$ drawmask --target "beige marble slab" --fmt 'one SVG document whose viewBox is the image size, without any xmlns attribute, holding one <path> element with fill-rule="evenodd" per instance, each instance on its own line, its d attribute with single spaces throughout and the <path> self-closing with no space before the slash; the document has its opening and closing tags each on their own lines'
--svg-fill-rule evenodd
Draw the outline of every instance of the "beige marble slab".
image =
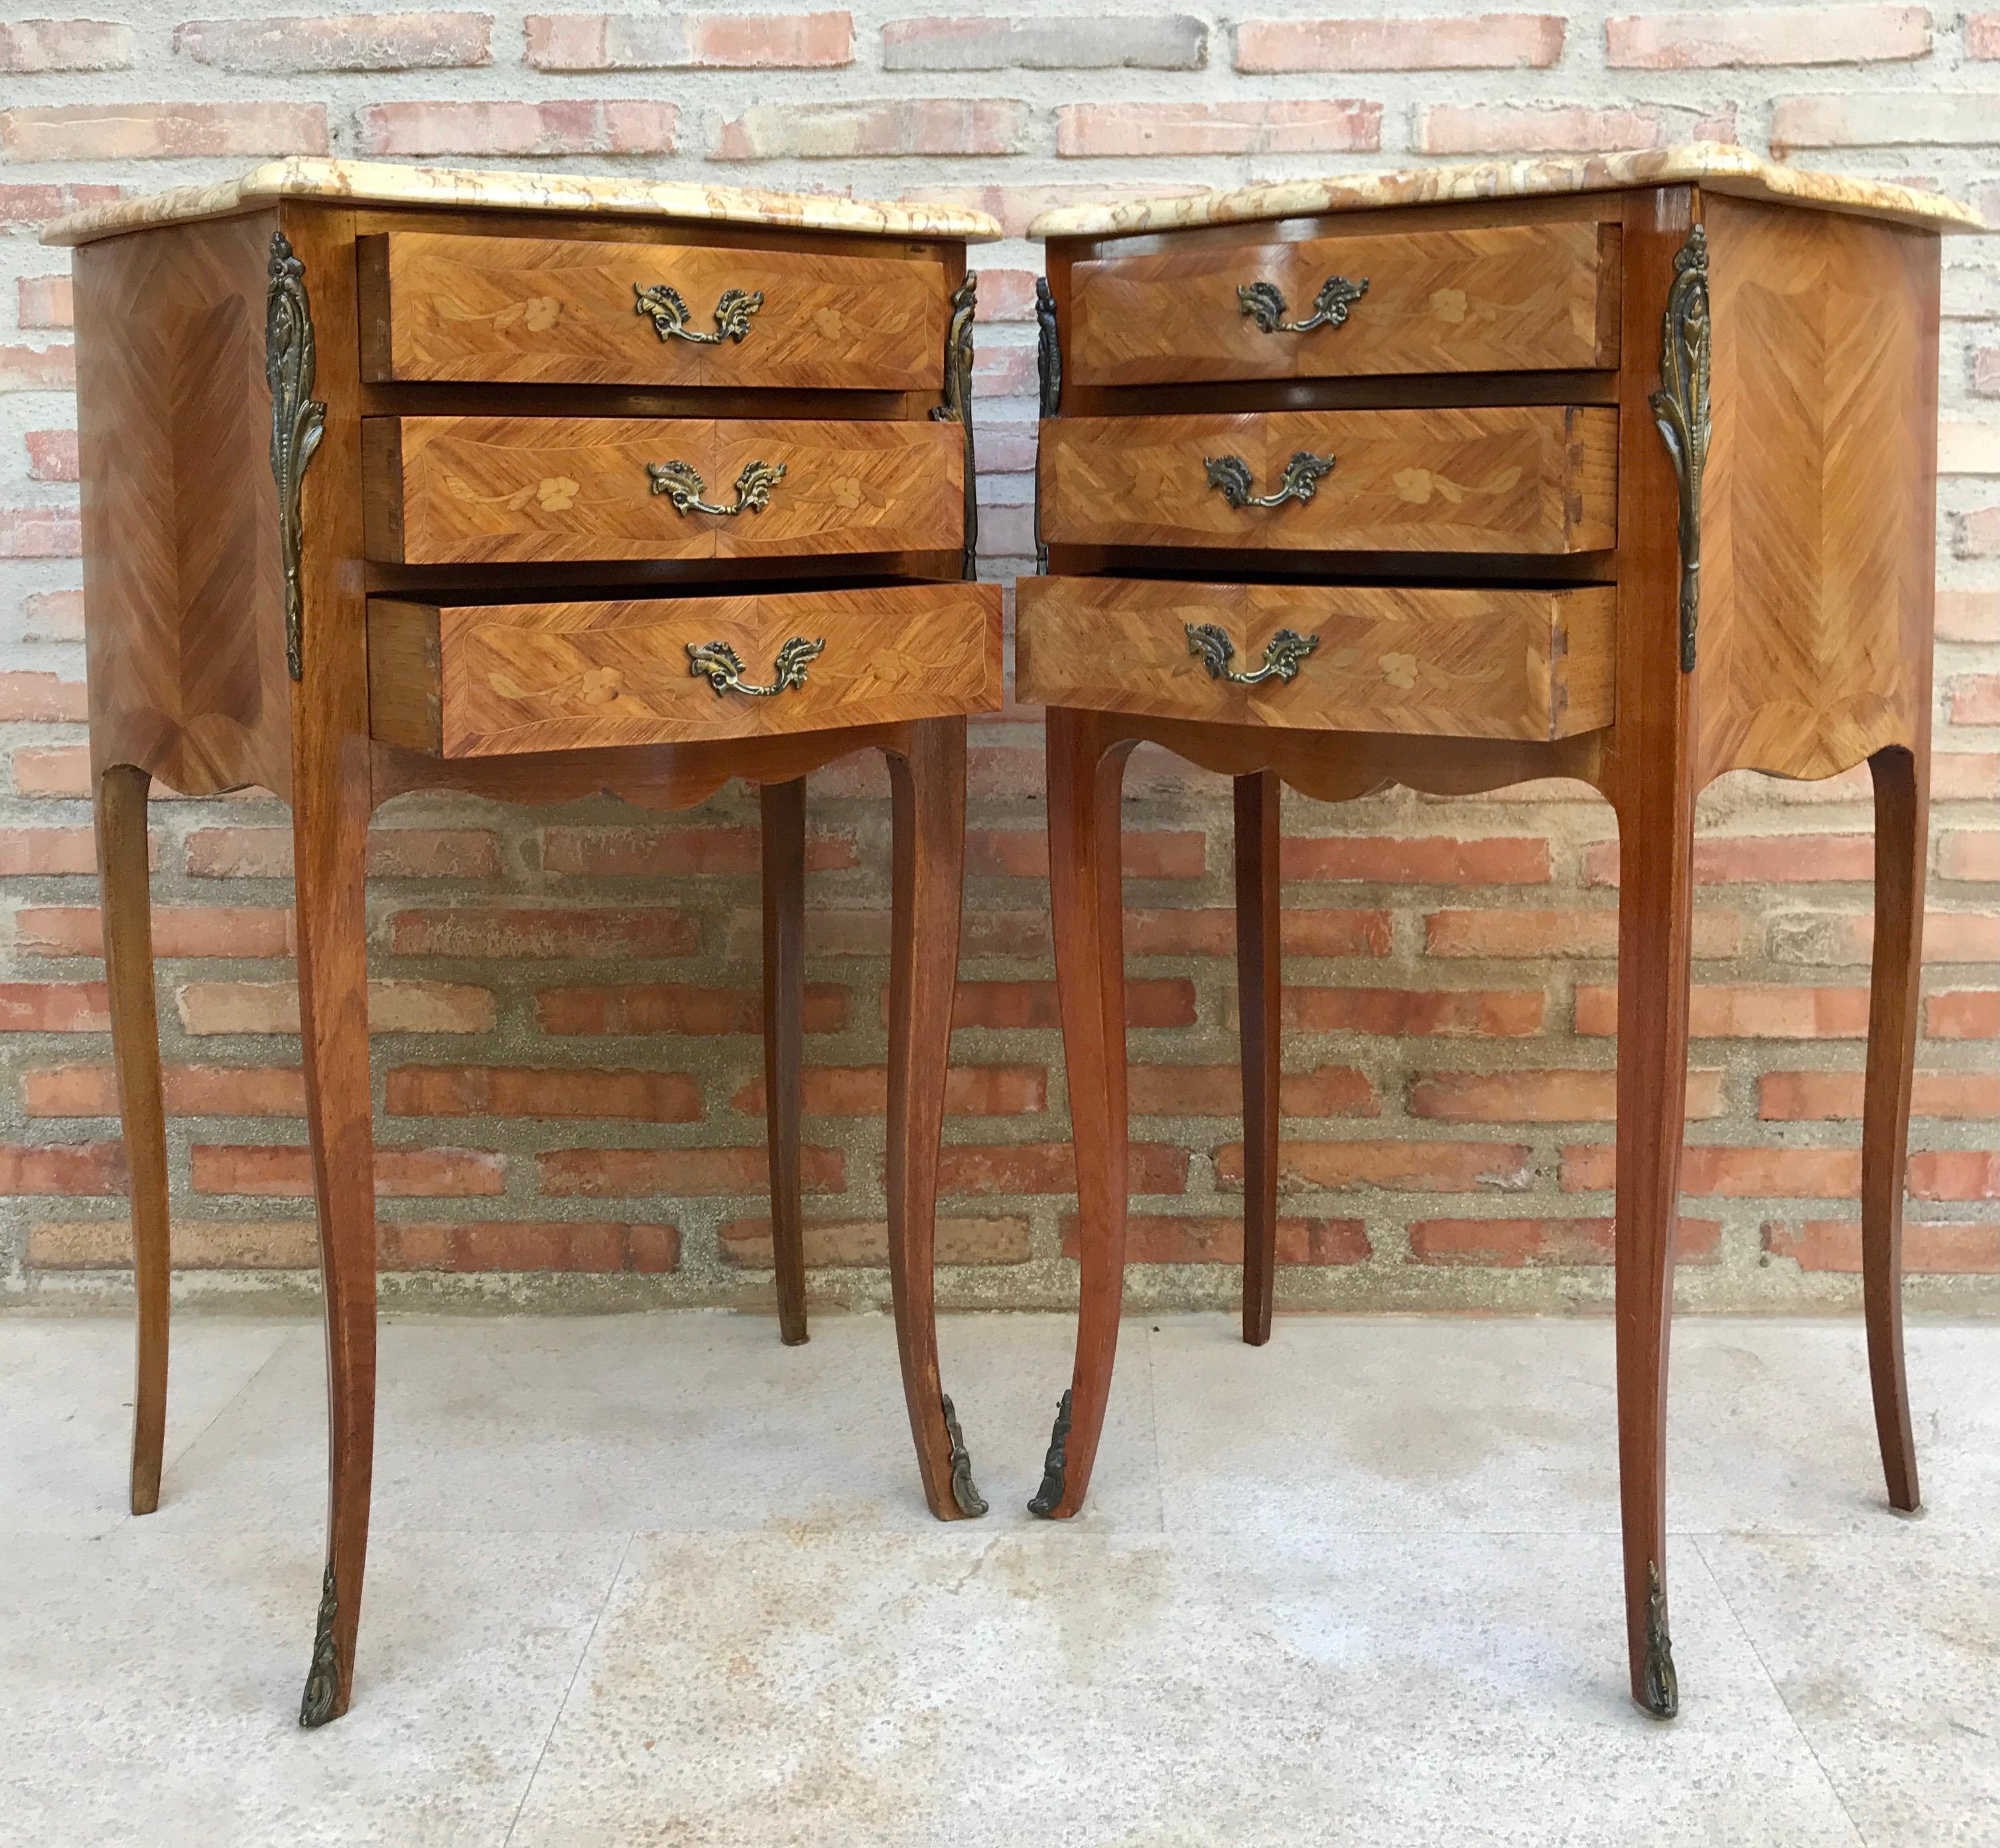
<svg viewBox="0 0 2000 1848">
<path fill-rule="evenodd" d="M 148 227 L 238 215 L 284 198 L 335 200 L 372 204 L 629 215 L 786 228 L 985 241 L 1001 237 L 1000 224 L 984 213 L 939 204 L 874 202 L 833 195 L 794 194 L 634 179 L 442 168 L 292 157 L 266 164 L 232 181 L 180 187 L 94 207 L 54 221 L 40 234 L 45 245 L 73 246 Z"/>
<path fill-rule="evenodd" d="M 1979 232 L 1988 228 L 1973 210 L 1942 195 L 1774 164 L 1740 148 L 1717 144 L 1694 144 L 1664 150 L 1429 167 L 1280 182 L 1197 195 L 1145 196 L 1054 208 L 1036 217 L 1027 234 L 1036 239 L 1130 234 L 1192 227 L 1421 204 L 1568 194 L 1695 182 L 1710 191 L 1870 217 L 1939 232 Z"/>
</svg>

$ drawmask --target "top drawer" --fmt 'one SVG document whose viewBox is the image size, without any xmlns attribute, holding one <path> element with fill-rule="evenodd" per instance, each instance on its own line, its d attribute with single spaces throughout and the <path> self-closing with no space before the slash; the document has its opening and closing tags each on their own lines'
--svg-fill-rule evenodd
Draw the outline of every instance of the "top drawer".
<svg viewBox="0 0 2000 1848">
<path fill-rule="evenodd" d="M 1200 245 L 1155 255 L 1114 256 L 1074 266 L 1065 360 L 1077 383 L 1098 385 L 1381 374 L 1606 369 L 1618 364 L 1620 233 L 1617 227 L 1589 222 Z"/>
<path fill-rule="evenodd" d="M 727 247 L 388 232 L 359 239 L 363 375 L 377 383 L 411 380 L 929 391 L 941 388 L 947 312 L 945 269 L 939 262 Z"/>
</svg>

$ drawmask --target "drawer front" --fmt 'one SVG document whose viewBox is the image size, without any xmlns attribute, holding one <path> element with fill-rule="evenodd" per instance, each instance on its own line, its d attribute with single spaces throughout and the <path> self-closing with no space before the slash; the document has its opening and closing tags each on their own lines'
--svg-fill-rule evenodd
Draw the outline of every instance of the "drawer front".
<svg viewBox="0 0 2000 1848">
<path fill-rule="evenodd" d="M 1022 579 L 1017 589 L 1016 693 L 1021 701 L 1193 721 L 1446 737 L 1545 741 L 1603 728 L 1613 719 L 1613 588 L 1459 589 L 1193 583 L 1124 578 L 1047 577 Z"/>
<path fill-rule="evenodd" d="M 964 429 L 955 422 L 490 418 L 370 419 L 364 422 L 365 543 L 373 560 L 412 564 L 726 559 L 957 550 L 964 528 Z"/>
<path fill-rule="evenodd" d="M 1620 231 L 1613 226 L 1582 223 L 1211 245 L 1157 255 L 1113 257 L 1074 266 L 1065 358 L 1075 381 L 1092 385 L 1382 374 L 1603 369 L 1618 364 Z"/>
<path fill-rule="evenodd" d="M 532 382 L 644 386 L 937 391 L 942 385 L 947 306 L 945 269 L 939 262 L 706 246 L 391 233 L 360 239 L 364 372 L 371 380 Z"/>
<path fill-rule="evenodd" d="M 446 606 L 378 597 L 369 603 L 369 668 L 372 733 L 377 739 L 449 758 L 745 738 L 997 710 L 1002 699 L 1001 590 L 998 585 L 951 583 L 801 593 L 585 603 Z"/>
<path fill-rule="evenodd" d="M 1040 425 L 1040 477 L 1043 537 L 1056 544 L 1321 551 L 1556 554 L 1607 549 L 1616 541 L 1616 412 L 1613 408 L 1556 406 L 1057 419 Z"/>
</svg>

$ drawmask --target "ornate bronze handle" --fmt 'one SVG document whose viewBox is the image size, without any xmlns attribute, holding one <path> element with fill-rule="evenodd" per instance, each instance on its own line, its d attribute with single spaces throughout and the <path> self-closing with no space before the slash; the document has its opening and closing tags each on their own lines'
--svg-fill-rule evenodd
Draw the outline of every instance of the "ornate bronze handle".
<svg viewBox="0 0 2000 1848">
<path fill-rule="evenodd" d="M 702 498 L 706 487 L 700 472 L 690 464 L 678 459 L 646 465 L 652 494 L 667 495 L 678 514 L 698 512 L 727 516 L 760 512 L 768 505 L 775 486 L 786 474 L 786 466 L 754 460 L 746 464 L 734 483 L 735 501 L 731 505 L 710 503 Z"/>
<path fill-rule="evenodd" d="M 744 679 L 746 667 L 731 645 L 721 641 L 686 644 L 692 676 L 707 679 L 717 696 L 734 691 L 753 697 L 770 697 L 804 685 L 807 677 L 807 665 L 823 652 L 825 641 L 795 635 L 781 645 L 775 656 L 773 681 L 761 686 Z"/>
<path fill-rule="evenodd" d="M 1317 635 L 1304 636 L 1287 627 L 1276 631 L 1266 645 L 1262 666 L 1249 672 L 1234 672 L 1228 666 L 1234 652 L 1232 641 L 1220 627 L 1212 624 L 1186 624 L 1189 654 L 1202 660 L 1213 678 L 1251 687 L 1274 679 L 1287 683 L 1297 676 L 1304 660 L 1315 651 L 1321 638 Z"/>
<path fill-rule="evenodd" d="M 1254 484 L 1248 465 L 1243 458 L 1233 455 L 1203 458 L 1208 485 L 1220 492 L 1231 508 L 1275 508 L 1290 500 L 1307 502 L 1315 497 L 1318 481 L 1334 470 L 1336 458 L 1302 451 L 1296 453 L 1285 465 L 1277 492 L 1259 496 L 1252 492 Z"/>
<path fill-rule="evenodd" d="M 1253 318 L 1264 333 L 1305 333 L 1322 326 L 1339 327 L 1347 321 L 1350 308 L 1366 293 L 1370 280 L 1365 277 L 1356 281 L 1334 274 L 1324 282 L 1313 304 L 1313 314 L 1294 322 L 1284 321 L 1287 305 L 1283 294 L 1275 284 L 1263 280 L 1238 287 L 1240 314 Z"/>
<path fill-rule="evenodd" d="M 750 318 L 760 309 L 765 299 L 762 291 L 748 292 L 733 288 L 723 291 L 713 312 L 717 331 L 703 333 L 690 328 L 691 313 L 679 292 L 667 283 L 644 286 L 634 283 L 635 313 L 650 319 L 661 342 L 676 339 L 697 344 L 718 345 L 726 341 L 740 343 L 748 334 Z"/>
</svg>

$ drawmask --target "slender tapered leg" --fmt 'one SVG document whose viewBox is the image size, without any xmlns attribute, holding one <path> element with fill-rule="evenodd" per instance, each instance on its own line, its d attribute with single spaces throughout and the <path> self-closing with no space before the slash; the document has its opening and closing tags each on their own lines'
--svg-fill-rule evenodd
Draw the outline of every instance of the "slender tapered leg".
<svg viewBox="0 0 2000 1848">
<path fill-rule="evenodd" d="M 1620 820 L 1615 1297 L 1621 1500 L 1631 1689 L 1634 1700 L 1655 1717 L 1672 1718 L 1679 1705 L 1665 1600 L 1665 1430 L 1674 1242 L 1684 1130 L 1689 1029 L 1692 888 L 1692 799 L 1685 769 L 1642 791 Z"/>
<path fill-rule="evenodd" d="M 1129 740 L 1107 745 L 1099 714 L 1053 707 L 1047 714 L 1051 916 L 1079 1201 L 1080 1300 L 1078 1342 L 1071 1386 L 1061 1400 L 1040 1487 L 1029 1505 L 1031 1513 L 1055 1519 L 1075 1515 L 1086 1495 L 1107 1405 L 1120 1325 L 1127 1207 L 1127 1116 L 1120 798 Z"/>
<path fill-rule="evenodd" d="M 927 1502 L 937 1518 L 950 1520 L 985 1513 L 950 1400 L 942 1393 L 936 1343 L 934 1292 L 935 1207 L 960 926 L 964 846 L 966 746 L 964 721 L 953 718 L 911 723 L 904 750 L 888 754 L 892 794 L 893 867 L 886 1178 L 892 1294 L 906 1401 Z"/>
<path fill-rule="evenodd" d="M 773 1243 L 781 1342 L 795 1346 L 807 1340 L 800 1157 L 803 1055 L 805 782 L 803 779 L 761 786 L 762 884 L 763 1028 Z"/>
<path fill-rule="evenodd" d="M 301 777 L 294 790 L 294 843 L 303 1058 L 318 1211 L 327 1350 L 329 1416 L 328 1551 L 312 1658 L 300 1710 L 301 1725 L 317 1726 L 345 1712 L 350 1700 L 370 1514 L 376 1367 L 376 1245 L 366 960 L 364 857 L 369 807 L 366 737 L 329 741 L 322 775 Z"/>
<path fill-rule="evenodd" d="M 1270 1337 L 1276 1259 L 1277 1155 L 1280 1044 L 1279 1015 L 1282 977 L 1280 863 L 1280 784 L 1276 773 L 1266 771 L 1234 778 L 1236 929 L 1244 1128 L 1245 1186 L 1242 1328 L 1245 1343 L 1262 1346 Z"/>
<path fill-rule="evenodd" d="M 164 1109 L 154 975 L 147 823 L 150 774 L 131 765 L 115 765 L 103 769 L 96 783 L 96 824 L 109 1013 L 130 1183 L 137 1308 L 136 1387 L 130 1485 L 130 1507 L 135 1515 L 155 1511 L 160 1494 L 168 1360 L 170 1254 Z"/>
<path fill-rule="evenodd" d="M 1875 795 L 1876 865 L 1872 977 L 1863 1131 L 1862 1240 L 1867 1345 L 1876 1421 L 1890 1504 L 1899 1511 L 1915 1511 L 1920 1496 L 1905 1365 L 1901 1290 L 1901 1242 L 1908 1122 L 1917 1025 L 1928 823 L 1929 745 L 1927 736 L 1915 751 L 1894 746 L 1877 752 L 1870 759 Z"/>
</svg>

